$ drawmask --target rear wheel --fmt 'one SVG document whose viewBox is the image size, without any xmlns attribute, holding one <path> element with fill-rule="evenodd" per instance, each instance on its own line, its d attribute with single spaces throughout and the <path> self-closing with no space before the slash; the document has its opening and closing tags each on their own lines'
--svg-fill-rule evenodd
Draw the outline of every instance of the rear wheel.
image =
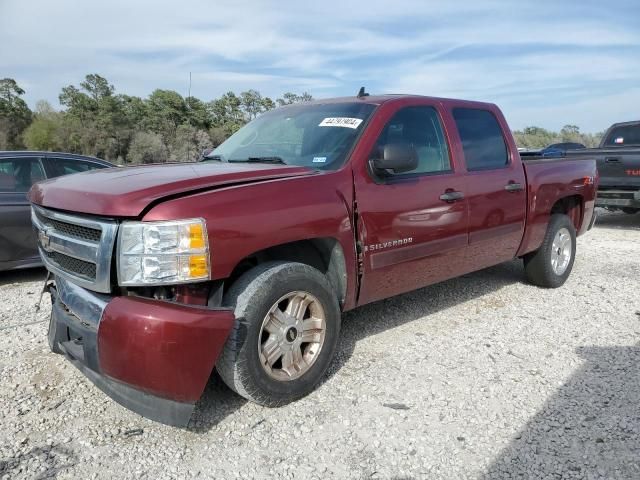
<svg viewBox="0 0 640 480">
<path fill-rule="evenodd" d="M 572 222 L 569 217 L 563 214 L 555 214 L 550 217 L 549 225 L 542 244 L 538 250 L 524 257 L 524 263 L 526 275 L 529 281 L 536 285 L 547 288 L 556 288 L 562 286 L 570 274 L 575 260 L 576 244 L 576 233 Z"/>
<path fill-rule="evenodd" d="M 247 399 L 266 406 L 280 406 L 310 393 L 321 379 L 330 363 L 336 347 L 340 325 L 340 312 L 337 299 L 325 276 L 318 270 L 305 264 L 284 262 L 271 262 L 259 266 L 245 273 L 231 288 L 224 298 L 224 304 L 234 308 L 236 321 L 216 367 L 221 377 L 229 387 Z"/>
<path fill-rule="evenodd" d="M 639 212 L 640 212 L 640 209 L 629 207 L 624 207 L 621 209 L 624 213 L 629 214 L 635 214 Z"/>
</svg>

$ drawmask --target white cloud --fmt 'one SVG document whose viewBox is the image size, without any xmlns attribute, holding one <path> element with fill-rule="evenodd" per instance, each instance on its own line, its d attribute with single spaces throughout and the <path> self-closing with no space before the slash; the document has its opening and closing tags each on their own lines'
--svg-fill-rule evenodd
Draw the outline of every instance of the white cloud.
<svg viewBox="0 0 640 480">
<path fill-rule="evenodd" d="M 308 90 L 316 96 L 350 94 L 365 81 L 371 90 L 396 91 L 479 99 L 500 102 L 516 121 L 554 127 L 557 123 L 576 123 L 588 129 L 604 129 L 604 119 L 628 111 L 602 101 L 602 92 L 593 93 L 594 84 L 612 82 L 611 101 L 617 100 L 622 87 L 634 96 L 630 82 L 640 74 L 640 31 L 628 19 L 639 13 L 637 4 L 621 0 L 618 10 L 590 2 L 512 1 L 447 2 L 443 1 L 400 0 L 391 4 L 381 0 L 307 2 L 293 1 L 217 1 L 195 0 L 178 3 L 161 0 L 91 2 L 84 0 L 0 0 L 0 69 L 4 76 L 15 77 L 26 90 L 30 104 L 43 97 L 54 101 L 63 85 L 79 82 L 86 73 L 97 72 L 107 77 L 120 92 L 145 96 L 154 88 L 171 88 L 185 93 L 189 71 L 193 72 L 194 94 L 208 100 L 228 90 L 254 88 L 274 97 L 287 90 Z M 589 115 L 589 109 L 598 105 L 599 116 Z M 522 113 L 533 115 L 528 121 Z"/>
</svg>

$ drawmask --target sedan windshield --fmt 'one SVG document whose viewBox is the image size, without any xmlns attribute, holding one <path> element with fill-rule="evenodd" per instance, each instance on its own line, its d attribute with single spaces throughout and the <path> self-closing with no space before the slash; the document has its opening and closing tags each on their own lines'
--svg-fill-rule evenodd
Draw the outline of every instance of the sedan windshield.
<svg viewBox="0 0 640 480">
<path fill-rule="evenodd" d="M 301 104 L 284 107 L 265 113 L 242 128 L 204 158 L 203 161 L 248 162 L 281 163 L 291 165 L 306 166 L 319 169 L 335 170 L 344 164 L 346 158 L 375 106 L 360 102 L 319 104 Z"/>
</svg>

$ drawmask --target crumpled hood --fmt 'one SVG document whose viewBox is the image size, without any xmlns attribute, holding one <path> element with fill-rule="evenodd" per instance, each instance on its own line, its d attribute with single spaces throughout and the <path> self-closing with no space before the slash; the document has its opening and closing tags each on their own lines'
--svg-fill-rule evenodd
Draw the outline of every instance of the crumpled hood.
<svg viewBox="0 0 640 480">
<path fill-rule="evenodd" d="M 112 168 L 92 171 L 60 177 L 35 184 L 29 192 L 30 201 L 38 205 L 66 211 L 114 217 L 138 217 L 146 207 L 162 198 L 231 185 L 314 174 L 315 170 L 306 167 L 251 163 L 226 163 L 208 162 L 202 163 L 156 165 Z"/>
</svg>

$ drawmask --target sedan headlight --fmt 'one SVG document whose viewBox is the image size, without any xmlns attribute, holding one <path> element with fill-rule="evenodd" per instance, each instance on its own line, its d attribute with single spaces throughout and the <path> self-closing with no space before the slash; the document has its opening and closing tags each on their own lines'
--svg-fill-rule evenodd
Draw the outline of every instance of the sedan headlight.
<svg viewBox="0 0 640 480">
<path fill-rule="evenodd" d="M 126 221 L 121 224 L 118 242 L 117 259 L 119 286 L 137 286 L 188 283 L 209 279 L 210 273 L 208 240 L 205 219 L 190 219 L 188 220 L 153 222 L 140 222 Z"/>
</svg>

